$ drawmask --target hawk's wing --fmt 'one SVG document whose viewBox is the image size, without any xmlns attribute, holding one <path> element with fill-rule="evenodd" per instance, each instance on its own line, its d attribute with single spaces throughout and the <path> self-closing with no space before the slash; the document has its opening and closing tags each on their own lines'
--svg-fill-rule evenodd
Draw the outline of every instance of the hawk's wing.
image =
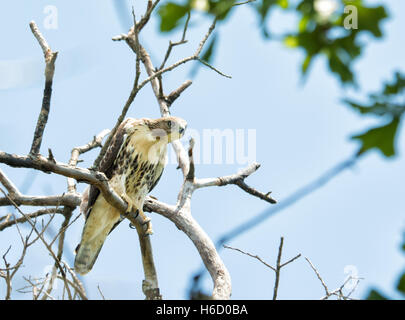
<svg viewBox="0 0 405 320">
<path fill-rule="evenodd" d="M 163 159 L 163 161 L 159 162 L 156 167 L 155 172 L 155 178 L 152 183 L 151 187 L 149 188 L 148 192 L 152 191 L 157 184 L 161 177 L 164 169 L 165 164 Z"/>
<path fill-rule="evenodd" d="M 125 132 L 125 125 L 132 119 L 127 119 L 121 123 L 112 139 L 110 144 L 105 154 L 100 162 L 98 171 L 103 172 L 109 180 L 112 177 L 113 173 L 114 162 L 122 146 L 124 140 Z M 87 192 L 87 198 L 84 193 L 81 207 L 80 205 L 82 213 L 84 213 L 87 219 L 90 213 L 92 207 L 97 199 L 100 192 L 95 186 L 91 185 L 88 190 L 84 191 Z"/>
</svg>

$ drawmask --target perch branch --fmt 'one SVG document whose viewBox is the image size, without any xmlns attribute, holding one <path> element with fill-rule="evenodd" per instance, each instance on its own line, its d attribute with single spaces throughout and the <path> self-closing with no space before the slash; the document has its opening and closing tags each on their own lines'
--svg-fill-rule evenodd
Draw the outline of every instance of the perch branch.
<svg viewBox="0 0 405 320">
<path fill-rule="evenodd" d="M 13 155 L 0 151 L 0 163 L 4 163 L 12 167 L 22 167 L 35 169 L 47 173 L 55 173 L 67 177 L 73 178 L 80 182 L 86 182 L 96 186 L 103 194 L 103 195 L 108 202 L 122 211 L 125 212 L 127 205 L 125 201 L 121 199 L 109 185 L 107 177 L 103 173 L 77 167 L 73 168 L 66 164 L 58 162 L 54 162 L 40 155 L 34 159 L 24 156 Z"/>
<path fill-rule="evenodd" d="M 149 235 L 145 237 L 144 228 L 141 222 L 131 215 L 127 217 L 136 228 L 140 244 L 142 260 L 144 272 L 145 279 L 142 284 L 142 289 L 144 293 L 147 300 L 162 300 L 162 298 L 158 284 L 158 280 L 152 252 L 152 247 Z M 141 217 L 138 214 L 137 217 Z"/>
</svg>

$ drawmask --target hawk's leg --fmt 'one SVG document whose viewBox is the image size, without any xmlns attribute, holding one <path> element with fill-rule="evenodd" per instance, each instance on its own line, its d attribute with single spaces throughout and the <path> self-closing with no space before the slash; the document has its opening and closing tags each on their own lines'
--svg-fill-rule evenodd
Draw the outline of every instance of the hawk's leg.
<svg viewBox="0 0 405 320">
<path fill-rule="evenodd" d="M 146 231 L 144 227 L 144 229 L 145 235 L 149 235 L 153 234 L 151 219 L 145 215 L 142 209 L 138 209 L 137 206 L 127 194 L 124 193 L 120 195 L 122 199 L 127 202 L 128 205 L 127 212 L 139 212 L 139 216 L 140 216 L 142 220 L 141 224 L 146 226 Z"/>
<path fill-rule="evenodd" d="M 126 193 L 123 193 L 120 195 L 122 199 L 126 202 L 128 206 L 126 212 L 136 212 L 136 208 L 137 209 L 135 204 L 132 200 Z"/>
</svg>

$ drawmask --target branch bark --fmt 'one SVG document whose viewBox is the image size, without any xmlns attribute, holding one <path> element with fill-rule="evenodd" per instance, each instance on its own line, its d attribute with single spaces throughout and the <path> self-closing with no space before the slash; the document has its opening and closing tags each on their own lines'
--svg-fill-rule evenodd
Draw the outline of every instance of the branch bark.
<svg viewBox="0 0 405 320">
<path fill-rule="evenodd" d="M 39 154 L 43 135 L 48 118 L 50 110 L 50 104 L 52 92 L 52 88 L 54 72 L 55 68 L 55 63 L 58 53 L 59 52 L 53 52 L 45 39 L 39 30 L 35 22 L 31 21 L 29 25 L 33 34 L 37 40 L 41 47 L 44 54 L 45 62 L 45 86 L 41 110 L 38 119 L 36 128 L 34 134 L 33 141 L 31 146 L 30 155 L 35 156 Z"/>
</svg>

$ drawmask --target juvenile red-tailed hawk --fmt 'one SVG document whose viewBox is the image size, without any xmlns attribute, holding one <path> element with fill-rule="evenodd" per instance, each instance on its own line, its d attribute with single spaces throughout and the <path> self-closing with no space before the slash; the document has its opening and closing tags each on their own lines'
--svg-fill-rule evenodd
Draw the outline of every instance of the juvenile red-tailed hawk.
<svg viewBox="0 0 405 320">
<path fill-rule="evenodd" d="M 165 117 L 157 119 L 138 119 L 128 118 L 118 128 L 105 155 L 100 162 L 99 171 L 104 172 L 109 180 L 111 186 L 128 204 L 127 212 L 136 212 L 144 218 L 148 224 L 146 234 L 152 234 L 150 219 L 143 214 L 143 206 L 146 195 L 153 189 L 159 180 L 165 166 L 167 145 L 171 141 L 178 139 L 183 135 L 187 125 L 185 120 L 175 117 Z M 96 187 L 91 186 L 83 197 L 81 211 L 86 214 L 86 221 L 83 229 L 81 241 L 76 250 L 75 271 L 83 275 L 89 272 L 92 268 L 107 236 L 118 224 L 122 220 L 120 211 L 108 203 Z"/>
</svg>

